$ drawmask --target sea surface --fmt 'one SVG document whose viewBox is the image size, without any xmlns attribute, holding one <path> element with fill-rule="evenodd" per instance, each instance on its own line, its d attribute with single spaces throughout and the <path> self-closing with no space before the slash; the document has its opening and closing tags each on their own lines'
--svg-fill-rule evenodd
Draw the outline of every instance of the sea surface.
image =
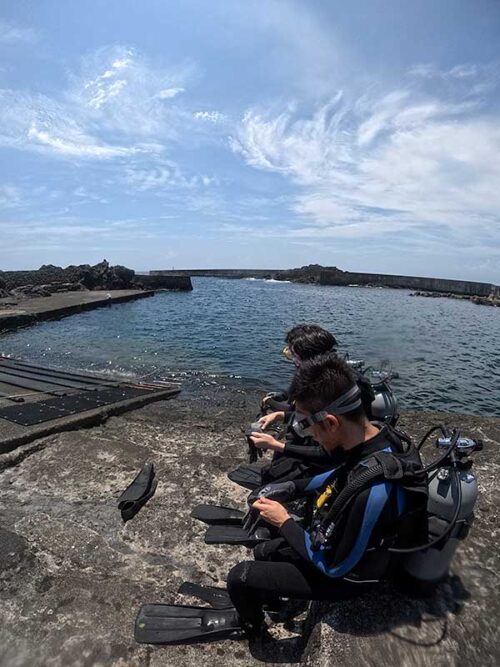
<svg viewBox="0 0 500 667">
<path fill-rule="evenodd" d="M 147 379 L 178 379 L 195 397 L 197 389 L 212 384 L 224 384 L 238 388 L 277 389 L 286 387 L 294 369 L 281 355 L 285 332 L 297 323 L 318 323 L 332 331 L 340 342 L 340 351 L 375 367 L 387 362 L 399 376 L 392 381 L 402 409 L 440 410 L 489 415 L 500 414 L 500 309 L 478 306 L 468 301 L 414 297 L 406 290 L 353 287 L 327 287 L 258 280 L 237 280 L 210 278 L 193 278 L 194 292 L 162 292 L 153 297 L 84 313 L 0 335 L 0 353 L 56 367 L 115 373 Z"/>
</svg>

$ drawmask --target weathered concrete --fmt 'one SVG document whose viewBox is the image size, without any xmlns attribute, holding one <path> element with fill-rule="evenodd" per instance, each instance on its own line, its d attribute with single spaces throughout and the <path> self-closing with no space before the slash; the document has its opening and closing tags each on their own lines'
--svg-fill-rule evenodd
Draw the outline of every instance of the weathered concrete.
<svg viewBox="0 0 500 667">
<path fill-rule="evenodd" d="M 227 269 L 219 269 L 156 271 L 151 271 L 151 275 L 186 275 L 202 277 L 245 278 L 250 277 L 283 280 L 288 280 L 292 282 L 307 283 L 336 286 L 348 286 L 354 284 L 364 286 L 379 286 L 432 291 L 473 296 L 487 297 L 491 294 L 500 294 L 500 287 L 489 283 L 421 277 L 343 271 L 335 267 L 324 267 L 320 265 L 310 265 L 299 268 L 286 270 L 272 269 L 259 270 Z"/>
<path fill-rule="evenodd" d="M 473 295 L 486 297 L 497 292 L 500 288 L 490 283 L 422 277 L 351 272 L 343 272 L 335 267 L 331 269 L 326 268 L 319 273 L 319 284 L 324 285 L 347 285 L 351 284 L 379 286 L 423 290 L 431 292 L 448 292 L 452 294 Z"/>
<path fill-rule="evenodd" d="M 254 277 L 255 278 L 273 278 L 281 270 L 271 269 L 267 270 L 253 269 L 195 269 L 193 270 L 153 270 L 148 273 L 153 276 L 175 276 L 210 277 L 233 278 L 237 279 Z"/>
<path fill-rule="evenodd" d="M 113 403 L 100 407 L 45 422 L 29 427 L 25 427 L 13 422 L 0 419 L 0 454 L 10 452 L 21 446 L 56 433 L 86 428 L 104 423 L 109 417 L 119 415 L 138 408 L 153 402 L 173 398 L 180 392 L 180 388 L 171 388 L 169 389 L 145 389 L 142 395 Z"/>
<path fill-rule="evenodd" d="M 0 476 L 0 663 L 4 667 L 61 667 L 66 666 L 161 667 L 238 665 L 244 667 L 260 663 L 322 667 L 340 665 L 432 666 L 495 665 L 500 663 L 497 625 L 500 612 L 497 539 L 499 511 L 500 419 L 406 412 L 402 424 L 416 437 L 438 419 L 461 424 L 467 433 L 485 439 L 485 451 L 475 457 L 481 493 L 476 522 L 455 563 L 454 576 L 431 601 L 412 601 L 387 588 L 354 602 L 319 609 L 311 636 L 303 642 L 276 626 L 273 641 L 262 645 L 227 641 L 206 645 L 157 648 L 135 645 L 132 626 L 138 605 L 147 601 L 182 601 L 175 591 L 184 579 L 220 585 L 232 564 L 249 556 L 244 548 L 203 545 L 204 526 L 188 517 L 193 504 L 210 501 L 244 506 L 246 492 L 228 481 L 224 474 L 245 459 L 246 449 L 239 427 L 254 418 L 256 395 L 230 392 L 214 387 L 192 401 L 187 393 L 172 402 L 154 404 L 91 429 L 55 435 L 0 457 L 6 466 Z M 146 459 L 155 462 L 159 484 L 155 495 L 133 520 L 123 526 L 115 501 Z"/>
<path fill-rule="evenodd" d="M 154 291 L 130 290 L 114 290 L 109 292 L 103 291 L 91 291 L 59 293 L 52 296 L 28 299 L 16 303 L 10 298 L 0 300 L 0 331 L 31 325 L 39 321 L 59 318 L 100 307 L 116 304 L 147 297 L 154 295 Z"/>
<path fill-rule="evenodd" d="M 141 274 L 137 274 L 134 279 L 134 283 L 144 289 L 180 291 L 191 291 L 193 288 L 190 275 L 169 275 L 153 274 L 149 275 Z"/>
</svg>

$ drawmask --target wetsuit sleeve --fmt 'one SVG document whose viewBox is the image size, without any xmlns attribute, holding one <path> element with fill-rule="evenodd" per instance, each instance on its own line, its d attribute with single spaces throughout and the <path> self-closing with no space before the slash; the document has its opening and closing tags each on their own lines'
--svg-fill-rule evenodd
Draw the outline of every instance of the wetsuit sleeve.
<svg viewBox="0 0 500 667">
<path fill-rule="evenodd" d="M 330 454 L 319 444 L 303 445 L 294 444 L 293 442 L 287 442 L 283 451 L 284 455 L 302 459 L 314 463 L 324 464 L 325 466 L 334 466 L 340 464 L 345 457 L 343 450 L 339 449 Z"/>
<path fill-rule="evenodd" d="M 346 575 L 356 566 L 363 556 L 368 546 L 373 533 L 384 512 L 389 506 L 388 502 L 391 486 L 389 482 L 381 482 L 364 491 L 357 496 L 348 512 L 341 521 L 329 540 L 317 550 L 313 550 L 310 535 L 292 519 L 287 520 L 281 527 L 280 532 L 293 549 L 303 558 L 328 577 L 342 577 Z"/>
</svg>

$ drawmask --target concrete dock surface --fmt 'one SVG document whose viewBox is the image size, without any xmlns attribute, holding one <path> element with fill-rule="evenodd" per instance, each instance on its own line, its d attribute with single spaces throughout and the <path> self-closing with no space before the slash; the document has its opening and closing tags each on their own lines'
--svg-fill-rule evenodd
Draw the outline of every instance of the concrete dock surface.
<svg viewBox="0 0 500 667">
<path fill-rule="evenodd" d="M 29 325 L 39 321 L 58 318 L 100 307 L 148 297 L 155 295 L 153 290 L 113 290 L 85 291 L 77 291 L 56 293 L 50 296 L 30 298 L 18 300 L 11 298 L 0 299 L 0 331 Z"/>
<path fill-rule="evenodd" d="M 225 474 L 246 459 L 247 449 L 240 428 L 254 419 L 258 397 L 250 392 L 236 393 L 208 386 L 203 396 L 182 395 L 173 401 L 155 403 L 90 429 L 52 435 L 0 456 L 0 661 L 1 667 L 200 667 L 276 665 L 433 667 L 500 664 L 498 625 L 500 615 L 498 530 L 500 506 L 500 419 L 439 413 L 407 412 L 402 415 L 401 426 L 417 439 L 433 424 L 442 422 L 463 427 L 463 434 L 484 439 L 484 450 L 473 457 L 480 490 L 474 527 L 459 549 L 449 578 L 429 600 L 413 600 L 386 586 L 351 602 L 334 603 L 316 610 L 305 638 L 287 632 L 280 626 L 271 627 L 272 641 L 263 644 L 226 640 L 205 645 L 154 647 L 136 645 L 132 634 L 138 606 L 146 602 L 195 603 L 177 594 L 178 586 L 185 580 L 221 586 L 233 564 L 253 557 L 244 547 L 206 546 L 203 541 L 206 526 L 190 518 L 190 511 L 196 503 L 209 502 L 245 508 L 247 492 L 229 481 Z M 129 523 L 123 524 L 115 501 L 146 460 L 155 463 L 158 483 L 156 494 Z"/>
</svg>

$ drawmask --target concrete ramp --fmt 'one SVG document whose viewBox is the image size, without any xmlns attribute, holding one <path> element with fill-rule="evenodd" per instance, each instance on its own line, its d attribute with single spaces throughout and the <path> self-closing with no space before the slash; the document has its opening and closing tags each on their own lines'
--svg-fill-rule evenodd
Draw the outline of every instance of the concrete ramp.
<svg viewBox="0 0 500 667">
<path fill-rule="evenodd" d="M 110 416 L 119 414 L 158 400 L 172 398 L 180 392 L 180 387 L 164 383 L 142 384 L 50 368 L 0 356 L 0 453 L 4 453 L 46 435 L 100 423 Z"/>
</svg>

